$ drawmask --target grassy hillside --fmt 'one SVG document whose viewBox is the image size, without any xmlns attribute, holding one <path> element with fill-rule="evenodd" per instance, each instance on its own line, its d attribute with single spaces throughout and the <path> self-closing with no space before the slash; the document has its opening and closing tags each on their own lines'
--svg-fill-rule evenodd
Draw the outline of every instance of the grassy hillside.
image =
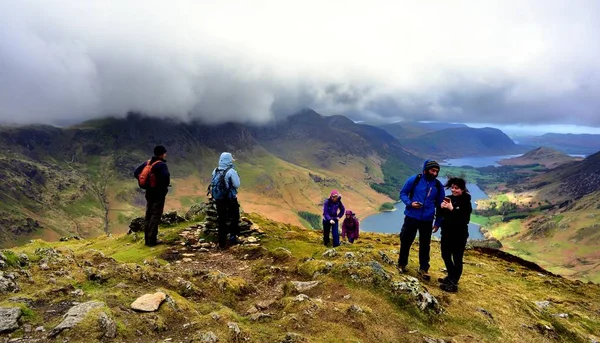
<svg viewBox="0 0 600 343">
<path fill-rule="evenodd" d="M 11 338 L 43 339 L 63 319 L 63 315 L 75 302 L 100 301 L 103 306 L 88 314 L 80 324 L 58 335 L 57 340 L 73 342 L 99 342 L 107 330 L 99 326 L 98 317 L 102 311 L 114 324 L 116 336 L 112 341 L 141 342 L 178 341 L 201 342 L 293 342 L 547 342 L 588 342 L 599 339 L 597 329 L 600 325 L 600 289 L 598 285 L 573 282 L 521 264 L 518 259 L 475 250 L 467 250 L 465 271 L 458 294 L 447 294 L 439 289 L 436 282 L 422 283 L 412 278 L 418 250 L 412 249 L 409 275 L 400 275 L 388 261 L 397 259 L 397 238 L 390 235 L 364 233 L 357 244 L 341 246 L 334 254 L 324 255 L 327 249 L 320 245 L 320 233 L 271 221 L 256 215 L 249 216 L 265 233 L 258 243 L 239 246 L 223 252 L 210 247 L 201 251 L 179 236 L 195 237 L 195 229 L 186 231 L 185 226 L 160 230 L 169 245 L 147 248 L 130 236 L 105 237 L 89 240 L 49 243 L 38 241 L 3 253 L 8 265 L 4 273 L 15 272 L 29 276 L 16 278 L 19 290 L 11 294 L 0 294 L 2 307 L 19 307 L 23 314 L 20 327 L 12 334 Z M 130 305 L 138 296 L 159 290 L 169 297 L 156 312 L 143 313 L 131 311 Z M 443 276 L 438 242 L 432 242 L 432 272 L 434 277 Z M 317 281 L 313 288 L 297 292 L 292 281 Z M 432 306 L 422 310 L 419 306 L 419 292 L 428 292 Z M 25 331 L 26 326 L 43 326 L 45 331 Z M 416 293 L 404 290 L 409 284 Z M 15 266 L 23 261 L 23 271 Z M 215 239 L 211 236 L 201 237 L 210 241 Z"/>
</svg>

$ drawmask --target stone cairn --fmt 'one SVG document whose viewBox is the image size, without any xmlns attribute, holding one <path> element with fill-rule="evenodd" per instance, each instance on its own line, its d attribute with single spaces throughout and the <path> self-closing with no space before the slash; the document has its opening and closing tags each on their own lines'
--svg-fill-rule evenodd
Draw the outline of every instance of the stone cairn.
<svg viewBox="0 0 600 343">
<path fill-rule="evenodd" d="M 207 235 L 218 236 L 218 218 L 215 201 L 212 198 L 207 203 L 203 203 L 192 206 L 187 212 L 184 217 L 179 216 L 175 211 L 164 213 L 161 219 L 161 225 L 170 225 L 185 222 L 195 223 L 183 230 L 179 235 L 185 240 L 182 244 L 196 248 L 209 248 L 213 246 L 213 243 L 208 243 L 200 236 Z M 248 218 L 242 215 L 239 222 L 240 236 L 239 234 L 238 241 L 243 244 L 257 244 L 264 233 L 259 226 L 255 224 Z M 144 223 L 144 218 L 140 217 L 134 219 L 131 223 L 129 233 L 135 233 L 143 231 Z"/>
</svg>

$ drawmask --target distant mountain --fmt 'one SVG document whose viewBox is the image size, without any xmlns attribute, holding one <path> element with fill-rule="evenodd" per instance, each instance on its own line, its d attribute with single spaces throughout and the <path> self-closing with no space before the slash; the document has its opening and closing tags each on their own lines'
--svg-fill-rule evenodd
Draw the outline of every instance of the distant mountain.
<svg viewBox="0 0 600 343">
<path fill-rule="evenodd" d="M 528 136 L 515 138 L 520 144 L 538 146 L 543 146 L 550 147 L 568 154 L 583 154 L 588 155 L 600 151 L 600 134 L 570 134 L 548 133 L 540 136 Z"/>
<path fill-rule="evenodd" d="M 589 156 L 581 161 L 569 163 L 559 166 L 554 169 L 520 184 L 516 190 L 535 190 L 537 193 L 537 198 L 541 200 L 547 200 L 553 203 L 559 203 L 566 200 L 578 199 L 589 194 L 600 191 L 600 152 Z"/>
<path fill-rule="evenodd" d="M 422 122 L 398 122 L 394 123 L 379 125 L 379 127 L 383 129 L 393 136 L 400 140 L 414 137 L 422 135 L 426 133 L 437 131 L 450 128 L 462 128 L 469 127 L 464 124 L 437 122 L 432 122 L 428 123 Z"/>
<path fill-rule="evenodd" d="M 527 165 L 538 164 L 550 169 L 552 169 L 566 163 L 582 160 L 584 158 L 578 158 L 570 156 L 555 149 L 544 147 L 539 147 L 530 151 L 521 156 L 508 159 L 500 160 L 498 163 L 502 165 L 515 166 L 523 166 Z"/>
<path fill-rule="evenodd" d="M 108 118 L 90 121 L 67 128 L 58 128 L 50 126 L 0 127 L 0 175 L 3 185 L 0 189 L 0 245 L 15 244 L 34 237 L 56 238 L 78 232 L 88 235 L 100 234 L 99 204 L 89 191 L 89 177 L 109 162 L 116 175 L 110 182 L 111 226 L 117 231 L 124 231 L 130 219 L 140 214 L 144 203 L 143 195 L 132 178 L 132 170 L 150 156 L 153 147 L 160 143 L 167 147 L 173 186 L 167 199 L 167 209 L 187 209 L 191 205 L 205 200 L 205 190 L 212 170 L 216 165 L 220 151 L 233 152 L 242 178 L 241 204 L 244 210 L 267 214 L 273 219 L 301 225 L 299 210 L 319 214 L 319 205 L 332 188 L 340 189 L 348 205 L 362 216 L 376 212 L 381 204 L 396 196 L 397 190 L 407 177 L 419 169 L 423 160 L 406 151 L 395 138 L 379 128 L 357 124 L 342 116 L 324 117 L 313 111 L 307 110 L 272 125 L 260 127 L 236 124 L 211 126 L 198 123 L 186 123 L 131 114 L 124 119 Z"/>
<path fill-rule="evenodd" d="M 429 157 L 442 159 L 447 158 L 456 158 L 470 156 L 486 156 L 516 154 L 526 152 L 525 148 L 517 145 L 504 133 L 500 130 L 493 128 L 478 128 L 462 127 L 460 128 L 450 128 L 432 132 L 408 139 L 401 139 L 400 142 L 405 148 L 417 155 L 424 157 Z"/>
</svg>

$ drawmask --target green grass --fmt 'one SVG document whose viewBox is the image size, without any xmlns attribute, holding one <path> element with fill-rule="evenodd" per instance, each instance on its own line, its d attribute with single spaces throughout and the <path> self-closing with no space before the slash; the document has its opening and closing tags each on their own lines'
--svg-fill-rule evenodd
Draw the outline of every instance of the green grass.
<svg viewBox="0 0 600 343">
<path fill-rule="evenodd" d="M 492 236 L 500 240 L 509 236 L 519 233 L 522 229 L 521 224 L 521 220 L 512 220 L 511 222 L 498 224 L 489 230 Z"/>
<path fill-rule="evenodd" d="M 393 211 L 395 208 L 395 204 L 391 202 L 386 202 L 380 206 L 379 211 Z"/>
<path fill-rule="evenodd" d="M 308 228 L 316 229 L 320 229 L 322 224 L 321 216 L 320 215 L 305 211 L 298 211 L 298 216 L 308 224 Z"/>
</svg>

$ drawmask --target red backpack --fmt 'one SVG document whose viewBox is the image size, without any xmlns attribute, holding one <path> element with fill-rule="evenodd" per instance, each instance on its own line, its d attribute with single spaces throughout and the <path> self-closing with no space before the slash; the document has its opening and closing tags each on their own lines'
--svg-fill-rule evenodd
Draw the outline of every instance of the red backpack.
<svg viewBox="0 0 600 343">
<path fill-rule="evenodd" d="M 152 168 L 158 163 L 162 161 L 158 160 L 151 164 L 151 160 L 148 160 L 146 165 L 138 176 L 138 183 L 140 188 L 145 189 L 152 188 L 156 187 L 156 178 L 154 173 L 152 173 Z"/>
</svg>

